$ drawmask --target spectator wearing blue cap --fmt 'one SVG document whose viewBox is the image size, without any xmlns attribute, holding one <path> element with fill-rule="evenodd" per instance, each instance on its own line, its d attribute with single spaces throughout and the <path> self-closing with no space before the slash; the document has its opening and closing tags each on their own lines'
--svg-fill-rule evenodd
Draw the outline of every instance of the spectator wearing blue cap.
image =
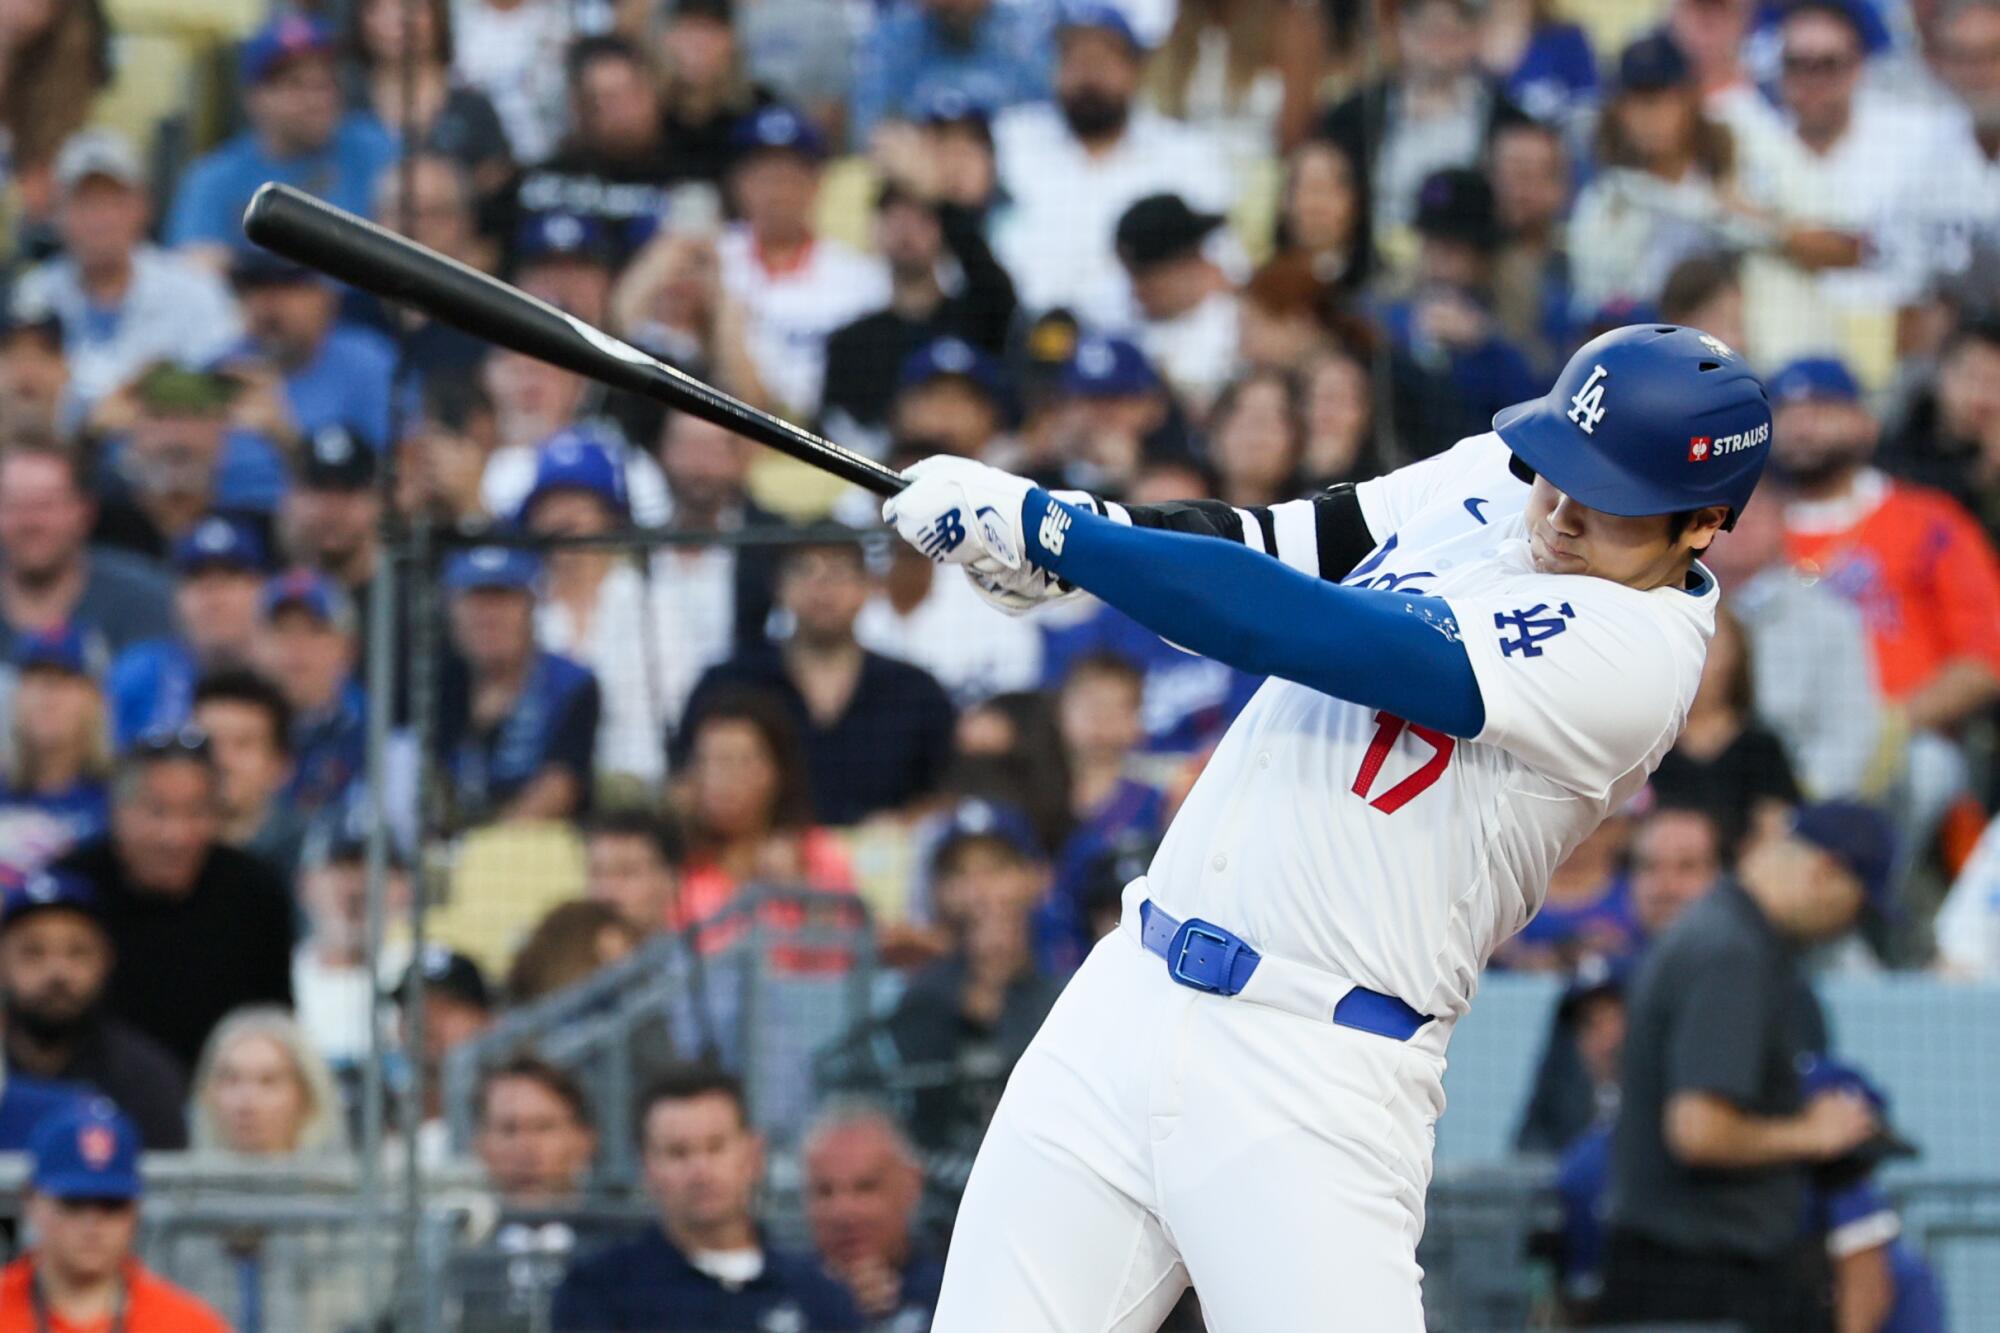
<svg viewBox="0 0 2000 1333">
<path fill-rule="evenodd" d="M 145 239 L 151 214 L 146 175 L 132 142 L 113 130 L 92 129 L 72 135 L 55 159 L 56 225 L 63 251 L 21 275 L 10 298 L 24 308 L 49 311 L 59 319 L 71 376 L 64 420 L 73 427 L 86 419 L 97 404 L 156 360 L 177 357 L 196 364 L 218 354 L 240 334 L 240 318 L 232 294 L 213 271 L 157 247 Z"/>
<path fill-rule="evenodd" d="M 112 741 L 120 749 L 147 730 L 179 726 L 189 715 L 195 683 L 204 671 L 249 660 L 266 572 L 266 546 L 254 527 L 229 516 L 211 515 L 198 522 L 175 543 L 171 557 L 175 579 L 173 603 L 181 633 L 132 645 L 112 659 L 105 675 Z"/>
<path fill-rule="evenodd" d="M 243 42 L 238 67 L 250 127 L 194 163 L 183 177 L 164 227 L 168 245 L 221 269 L 231 252 L 248 248 L 239 225 L 244 208 L 259 185 L 274 180 L 305 189 L 345 209 L 367 216 L 377 174 L 395 155 L 394 145 L 344 110 L 335 68 L 337 43 L 333 33 L 320 21 L 295 13 L 280 13 Z"/>
<path fill-rule="evenodd" d="M 141 1265 L 135 1254 L 142 1186 L 139 1164 L 139 1137 L 131 1123 L 108 1102 L 96 1098 L 43 1122 L 27 1146 L 31 1162 L 25 1216 L 35 1238 L 34 1247 L 0 1271 L 0 1327 L 78 1331 L 88 1329 L 144 1329 L 151 1333 L 229 1333 L 229 1326 L 208 1305 Z"/>
<path fill-rule="evenodd" d="M 227 1012 L 249 1003 L 290 1004 L 294 908 L 286 881 L 262 859 L 222 843 L 219 825 L 219 777 L 206 735 L 192 728 L 142 736 L 120 758 L 114 782 L 111 832 L 74 850 L 51 868 L 75 872 L 92 885 L 115 957 L 107 1008 L 166 1047 L 185 1068 L 191 1068 L 211 1029 Z"/>
<path fill-rule="evenodd" d="M 532 214 L 520 227 L 513 248 L 513 282 L 523 290 L 597 327 L 607 324 L 612 277 L 618 262 L 609 237 L 597 218 L 561 212 Z"/>
<path fill-rule="evenodd" d="M 246 336 L 218 360 L 216 368 L 243 384 L 245 396 L 254 396 L 258 431 L 281 444 L 296 444 L 328 426 L 342 426 L 357 432 L 374 450 L 388 447 L 396 350 L 380 331 L 339 318 L 339 291 L 318 272 L 264 251 L 245 251 L 232 260 L 230 274 L 243 308 Z M 238 406 L 238 420 L 246 417 L 245 407 Z"/>
<path fill-rule="evenodd" d="M 1000 180 L 1012 205 L 996 226 L 995 249 L 1016 279 L 1022 304 L 1035 315 L 1062 305 L 1089 327 L 1117 327 L 1129 317 L 1130 291 L 1113 246 L 1118 219 L 1131 204 L 1148 195 L 1178 190 L 1197 211 L 1225 214 L 1235 200 L 1238 181 L 1218 140 L 1200 127 L 1169 119 L 1139 100 L 1146 51 L 1122 11 L 1103 0 L 1072 0 L 1057 7 L 1054 101 L 1022 104 L 1000 113 L 993 126 Z"/>
<path fill-rule="evenodd" d="M 1080 339 L 1058 376 L 1056 417 L 1051 424 L 1050 441 L 1065 484 L 1123 495 L 1131 486 L 1142 464 L 1150 460 L 1192 456 L 1195 451 L 1188 420 L 1142 349 L 1126 338 L 1090 336 Z"/>
<path fill-rule="evenodd" d="M 86 880 L 65 870 L 36 871 L 0 901 L 0 1003 L 4 1003 L 5 1063 L 10 1082 L 15 1075 L 91 1089 L 109 1098 L 134 1120 L 146 1147 L 159 1152 L 186 1148 L 187 1075 L 164 1046 L 107 1010 L 104 1001 L 115 960 L 94 890 Z"/>
<path fill-rule="evenodd" d="M 110 773 L 103 694 L 91 669 L 83 636 L 67 628 L 17 639 L 13 660 L 18 675 L 11 702 L 10 743 L 5 773 L 0 776 L 0 868 L 23 873 L 104 832 L 109 816 L 107 784 Z"/>
<path fill-rule="evenodd" d="M 984 459 L 1005 433 L 1011 413 L 1011 394 L 1004 367 L 993 356 L 961 338 L 946 336 L 926 341 L 909 354 L 898 369 L 889 419 L 899 449 L 922 456 L 938 453 Z"/>
<path fill-rule="evenodd" d="M 282 798 L 295 814 L 307 820 L 338 806 L 364 777 L 366 756 L 366 695 L 357 675 L 358 630 L 353 602 L 331 578 L 309 570 L 295 569 L 269 579 L 261 595 L 259 627 L 253 643 L 252 662 L 281 690 L 292 713 L 289 747 L 293 764 Z"/>
<path fill-rule="evenodd" d="M 1050 60 L 1045 29 L 1027 10 L 983 0 L 926 0 L 887 12 L 864 38 L 851 101 L 850 126 L 857 142 L 866 142 L 879 122 L 888 117 L 911 119 L 938 90 L 950 89 L 974 98 L 996 111 L 1047 97 Z"/>
<path fill-rule="evenodd" d="M 774 103 L 739 120 L 735 133 L 736 154 L 728 178 L 729 193 L 742 220 L 725 230 L 717 244 L 723 290 L 743 307 L 747 354 L 762 387 L 780 410 L 810 418 L 820 407 L 825 374 L 827 340 L 834 331 L 888 302 L 891 292 L 888 266 L 878 257 L 863 255 L 837 240 L 815 234 L 813 215 L 827 146 L 819 131 L 794 108 Z"/>
<path fill-rule="evenodd" d="M 836 437 L 861 447 L 882 446 L 902 373 L 919 351 L 939 337 L 961 341 L 995 357 L 1003 354 L 1017 306 L 1012 279 L 998 263 L 983 235 L 977 213 L 940 195 L 938 181 L 893 170 L 876 197 L 875 247 L 887 265 L 891 290 L 888 304 L 836 330 L 828 339 L 826 384 L 821 417 Z"/>
<path fill-rule="evenodd" d="M 1814 1092 L 1800 1081 L 1803 1058 L 1826 1050 L 1826 1022 L 1803 969 L 1802 950 L 1847 934 L 1866 909 L 1880 911 L 1889 901 L 1895 869 L 1895 834 L 1886 817 L 1851 801 L 1802 806 L 1786 831 L 1748 852 L 1738 874 L 1686 909 L 1650 950 L 1631 987 L 1629 1032 L 1622 1062 L 1622 1103 L 1611 1149 L 1611 1225 L 1600 1323 L 1670 1320 L 1731 1319 L 1758 1333 L 1813 1328 L 1822 1293 L 1813 1277 L 1822 1239 L 1801 1229 L 1815 1168 L 1844 1159 L 1878 1133 L 1880 1116 L 1866 1099 L 1846 1091 Z"/>
<path fill-rule="evenodd" d="M 597 679 L 585 666 L 537 647 L 534 618 L 540 562 L 524 550 L 484 547 L 452 555 L 444 570 L 451 638 L 459 659 L 448 664 L 443 676 L 437 759 L 451 780 L 461 821 L 570 819 L 589 809 L 601 703 Z"/>
<path fill-rule="evenodd" d="M 968 210 L 981 222 L 988 218 L 999 197 L 997 164 L 991 111 L 980 103 L 948 88 L 928 98 L 916 113 L 917 133 L 909 136 L 893 125 L 878 132 L 876 155 L 890 174 L 896 174 L 905 158 L 913 165 L 902 173 L 934 179 L 938 199 Z"/>
</svg>

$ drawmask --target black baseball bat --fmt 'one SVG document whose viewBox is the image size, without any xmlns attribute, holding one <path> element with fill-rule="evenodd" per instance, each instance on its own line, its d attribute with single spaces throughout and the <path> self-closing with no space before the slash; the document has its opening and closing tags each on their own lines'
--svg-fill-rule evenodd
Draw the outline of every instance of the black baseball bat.
<svg viewBox="0 0 2000 1333">
<path fill-rule="evenodd" d="M 745 403 L 512 286 L 287 185 L 269 181 L 258 189 L 244 212 L 243 233 L 256 244 L 358 288 L 411 307 L 466 332 L 597 381 L 654 399 L 789 455 L 882 496 L 895 495 L 907 485 L 900 476 L 876 462 Z"/>
</svg>

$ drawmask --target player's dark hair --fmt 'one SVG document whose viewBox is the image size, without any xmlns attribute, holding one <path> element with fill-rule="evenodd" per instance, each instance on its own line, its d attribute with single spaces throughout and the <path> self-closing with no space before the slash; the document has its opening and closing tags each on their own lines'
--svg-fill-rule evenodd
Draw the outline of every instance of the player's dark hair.
<svg viewBox="0 0 2000 1333">
<path fill-rule="evenodd" d="M 634 839 L 645 842 L 666 866 L 678 869 L 686 858 L 686 838 L 678 820 L 665 813 L 638 807 L 622 807 L 599 812 L 588 821 L 584 830 L 587 838 L 605 837 Z"/>
<path fill-rule="evenodd" d="M 490 1094 L 498 1083 L 515 1079 L 533 1082 L 561 1101 L 579 1126 L 594 1132 L 596 1127 L 593 1111 L 582 1085 L 569 1072 L 531 1052 L 520 1052 L 481 1076 L 474 1105 L 476 1121 L 483 1126 L 487 1118 Z"/>
<path fill-rule="evenodd" d="M 268 720 L 273 745 L 278 753 L 289 756 L 292 752 L 291 733 L 292 709 L 275 683 L 256 671 L 245 668 L 224 668 L 209 673 L 200 678 L 194 690 L 192 705 L 197 714 L 203 704 L 210 702 L 226 702 L 246 705 L 262 711 Z"/>
<path fill-rule="evenodd" d="M 669 1067 L 647 1085 L 636 1106 L 635 1126 L 643 1148 L 647 1121 L 653 1109 L 662 1104 L 691 1101 L 705 1096 L 721 1095 L 734 1106 L 741 1124 L 747 1128 L 750 1124 L 746 1093 L 740 1078 L 715 1064 L 703 1062 L 681 1064 Z"/>
</svg>

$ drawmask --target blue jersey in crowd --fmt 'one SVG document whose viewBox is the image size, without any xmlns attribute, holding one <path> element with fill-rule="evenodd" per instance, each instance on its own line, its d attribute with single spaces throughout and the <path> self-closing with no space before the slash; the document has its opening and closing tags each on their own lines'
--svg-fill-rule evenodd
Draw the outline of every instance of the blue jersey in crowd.
<svg viewBox="0 0 2000 1333">
<path fill-rule="evenodd" d="M 1200 752 L 1216 742 L 1262 683 L 1262 678 L 1239 672 L 1211 659 L 1181 652 L 1124 614 L 1106 606 L 1073 625 L 1044 626 L 1043 688 L 1051 688 L 1061 683 L 1075 659 L 1093 653 L 1109 651 L 1130 661 L 1144 676 L 1142 715 L 1149 750 L 1168 754 Z"/>
<path fill-rule="evenodd" d="M 288 806 L 307 819 L 342 799 L 365 772 L 367 740 L 366 696 L 359 682 L 348 683 L 330 708 L 316 715 L 295 718 L 292 729 L 293 773 L 282 794 Z"/>
<path fill-rule="evenodd" d="M 1943 1333 L 1946 1326 L 1942 1297 L 1935 1274 L 1921 1255 L 1900 1236 L 1890 1242 L 1888 1256 L 1895 1296 L 1889 1315 L 1875 1333 Z M 1820 1228 L 1830 1235 L 1847 1226 L 1864 1225 L 1884 1215 L 1894 1216 L 1893 1206 L 1870 1177 L 1823 1196 L 1818 1200 Z"/>
<path fill-rule="evenodd" d="M 105 688 L 114 748 L 122 752 L 132 741 L 150 731 L 180 727 L 191 715 L 194 689 L 201 671 L 192 648 L 179 639 L 155 639 L 132 645 L 114 659 L 106 672 Z"/>
<path fill-rule="evenodd" d="M 326 425 L 346 426 L 359 434 L 378 450 L 390 443 L 392 403 L 397 358 L 394 343 L 377 331 L 359 325 L 337 322 L 329 329 L 315 357 L 304 366 L 283 376 L 287 402 L 300 433 L 309 438 Z M 246 340 L 217 360 L 219 365 L 257 353 L 254 344 Z"/>
<path fill-rule="evenodd" d="M 447 670 L 439 729 L 440 758 L 466 811 L 491 811 L 511 800 L 538 775 L 551 766 L 569 770 L 587 794 L 590 786 L 600 703 L 596 678 L 587 668 L 556 654 L 539 652 L 513 711 L 496 726 L 482 733 L 472 732 L 470 720 L 470 684 L 462 669 Z"/>
<path fill-rule="evenodd" d="M 1123 778 L 1102 804 L 1082 819 L 1057 851 L 1053 867 L 1053 886 L 1037 916 L 1038 963 L 1049 976 L 1065 977 L 1074 972 L 1093 943 L 1086 899 L 1098 859 L 1121 841 L 1136 838 L 1155 841 L 1164 830 L 1165 796 L 1156 786 Z"/>
<path fill-rule="evenodd" d="M 561 1333 L 693 1333 L 716 1329 L 738 1330 L 742 1333 L 812 1333 L 863 1328 L 864 1324 L 846 1291 L 809 1262 L 765 1248 L 761 1273 L 744 1283 L 727 1285 L 694 1267 L 657 1229 L 648 1229 L 643 1235 L 575 1263 L 554 1295 L 551 1326 Z"/>
<path fill-rule="evenodd" d="M 166 221 L 165 238 L 171 248 L 207 243 L 239 249 L 249 246 L 241 231 L 242 214 L 255 190 L 268 180 L 289 184 L 363 217 L 372 215 L 375 182 L 396 156 L 394 143 L 350 116 L 344 118 L 328 145 L 318 153 L 280 159 L 268 153 L 254 131 L 245 131 L 193 164 L 182 180 Z"/>
<path fill-rule="evenodd" d="M 109 825 L 109 801 L 107 787 L 101 782 L 79 781 L 60 794 L 46 795 L 0 788 L 0 871 L 13 876 L 25 876 L 76 845 L 104 833 Z"/>
<path fill-rule="evenodd" d="M 943 92 L 954 93 L 989 113 L 1048 96 L 1051 64 L 1047 25 L 1022 8 L 996 5 L 986 10 L 967 45 L 952 40 L 926 7 L 911 5 L 893 10 L 879 19 L 860 51 L 852 100 L 852 129 L 856 142 L 864 141 L 877 122 L 886 117 L 913 119 Z"/>
<path fill-rule="evenodd" d="M 80 1109 L 93 1095 L 83 1088 L 8 1072 L 0 1089 L 0 1151 L 21 1152 L 26 1150 L 35 1128 L 47 1117 Z"/>
<path fill-rule="evenodd" d="M 1506 945 L 1509 950 L 1553 949 L 1570 961 L 1589 954 L 1611 959 L 1632 957 L 1642 944 L 1643 932 L 1632 906 L 1629 881 L 1623 876 L 1614 879 L 1599 896 L 1585 903 L 1546 903 Z"/>
<path fill-rule="evenodd" d="M 1564 21 L 1537 25 L 1518 63 L 1502 84 L 1506 96 L 1525 113 L 1539 121 L 1560 125 L 1596 100 L 1599 82 L 1597 59 L 1586 34 L 1578 25 Z"/>
</svg>

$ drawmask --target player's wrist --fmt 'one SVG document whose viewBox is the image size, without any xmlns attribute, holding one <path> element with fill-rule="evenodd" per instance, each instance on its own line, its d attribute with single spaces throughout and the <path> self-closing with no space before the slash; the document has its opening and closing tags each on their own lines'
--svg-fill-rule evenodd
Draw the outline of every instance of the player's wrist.
<svg viewBox="0 0 2000 1333">
<path fill-rule="evenodd" d="M 1021 527 L 1029 562 L 1049 571 L 1060 571 L 1069 533 L 1077 516 L 1077 511 L 1039 486 L 1029 488 L 1023 500 Z"/>
</svg>

